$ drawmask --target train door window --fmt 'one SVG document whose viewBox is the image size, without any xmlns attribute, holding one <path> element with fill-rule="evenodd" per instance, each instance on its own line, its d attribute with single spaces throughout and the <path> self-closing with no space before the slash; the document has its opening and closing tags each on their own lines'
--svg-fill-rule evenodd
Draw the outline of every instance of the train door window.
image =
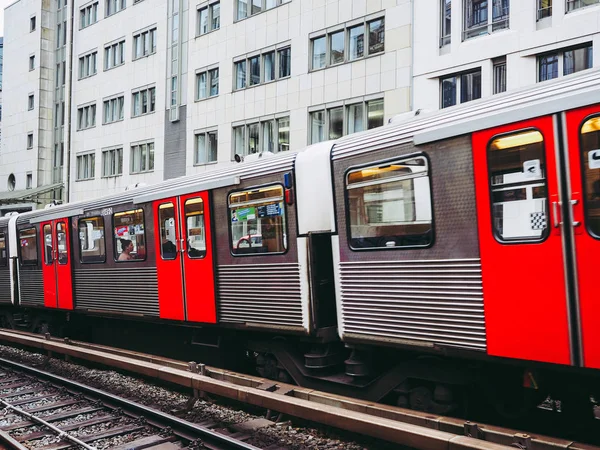
<svg viewBox="0 0 600 450">
<path fill-rule="evenodd" d="M 28 228 L 19 231 L 19 245 L 21 260 L 21 265 L 37 265 L 37 243 L 36 228 Z"/>
<path fill-rule="evenodd" d="M 80 219 L 79 224 L 80 258 L 81 263 L 102 263 L 106 262 L 105 247 L 104 222 L 103 217 L 89 217 L 91 218 Z"/>
<path fill-rule="evenodd" d="M 0 266 L 6 266 L 7 264 L 7 255 L 6 240 L 5 235 L 4 233 L 0 233 Z"/>
<path fill-rule="evenodd" d="M 68 263 L 68 251 L 66 230 L 66 226 L 64 222 L 58 222 L 56 225 L 57 251 L 58 249 L 58 264 L 64 265 Z"/>
<path fill-rule="evenodd" d="M 52 229 L 51 224 L 47 224 L 43 226 L 44 246 L 44 260 L 45 264 L 50 265 L 53 263 L 54 247 L 52 236 Z"/>
<path fill-rule="evenodd" d="M 254 189 L 231 193 L 228 199 L 231 233 L 231 250 L 233 255 L 263 254 L 284 253 L 287 249 L 286 220 L 283 198 L 283 187 L 279 185 L 272 185 Z"/>
<path fill-rule="evenodd" d="M 206 254 L 205 223 L 204 225 L 204 206 L 202 198 L 194 198 L 186 201 L 184 206 L 187 235 L 187 254 L 189 258 L 204 258 Z"/>
<path fill-rule="evenodd" d="M 115 246 L 115 260 L 119 262 L 135 261 L 144 260 L 146 257 L 146 248 L 144 218 L 144 213 L 143 209 L 138 209 L 113 214 L 113 226 Z"/>
<path fill-rule="evenodd" d="M 349 171 L 346 177 L 346 190 L 348 203 L 349 245 L 353 250 L 368 249 L 385 249 L 413 247 L 426 247 L 433 244 L 432 205 L 428 159 L 422 155 L 378 164 Z"/>
<path fill-rule="evenodd" d="M 177 257 L 177 253 L 175 223 L 175 212 L 173 202 L 159 205 L 159 219 L 161 238 L 161 257 L 166 260 L 172 260 Z"/>
<path fill-rule="evenodd" d="M 488 150 L 488 167 L 491 190 L 491 200 L 493 228 L 496 239 L 500 242 L 527 241 L 540 241 L 546 238 L 549 232 L 547 215 L 548 205 L 545 173 L 544 140 L 540 131 L 530 129 L 515 133 L 495 137 L 491 140 Z"/>
<path fill-rule="evenodd" d="M 582 181 L 584 193 L 584 206 L 586 217 L 586 225 L 589 233 L 595 238 L 600 239 L 600 115 L 589 119 L 583 124 L 580 132 L 581 144 L 581 151 L 583 180 Z"/>
</svg>

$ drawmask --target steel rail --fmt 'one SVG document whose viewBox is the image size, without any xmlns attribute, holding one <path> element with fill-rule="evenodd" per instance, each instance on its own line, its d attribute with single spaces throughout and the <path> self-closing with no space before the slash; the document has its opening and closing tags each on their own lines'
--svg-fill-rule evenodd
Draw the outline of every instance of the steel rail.
<svg viewBox="0 0 600 450">
<path fill-rule="evenodd" d="M 133 401 L 125 399 L 110 393 L 34 368 L 15 362 L 0 358 L 0 365 L 8 366 L 33 375 L 64 386 L 77 392 L 81 392 L 107 403 L 118 406 L 129 412 L 145 418 L 150 425 L 169 426 L 175 435 L 187 440 L 194 440 L 194 437 L 201 439 L 205 443 L 213 445 L 224 450 L 261 450 L 254 446 L 234 439 L 193 423 L 143 405 Z M 76 443 L 89 450 L 95 449 L 82 442 Z M 24 415 L 28 416 L 33 420 L 42 420 L 23 411 Z M 59 429 L 49 424 L 43 424 L 55 431 Z M 71 436 L 59 430 L 65 438 L 69 439 Z M 7 407 L 12 406 L 1 400 Z"/>
</svg>

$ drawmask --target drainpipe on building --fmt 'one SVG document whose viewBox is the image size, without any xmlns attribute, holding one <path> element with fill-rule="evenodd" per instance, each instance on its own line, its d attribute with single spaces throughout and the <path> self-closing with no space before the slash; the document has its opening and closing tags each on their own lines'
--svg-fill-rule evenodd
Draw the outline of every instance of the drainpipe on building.
<svg viewBox="0 0 600 450">
<path fill-rule="evenodd" d="M 411 0 L 411 55 L 410 78 L 410 102 L 409 109 L 411 112 L 414 108 L 414 73 L 415 51 L 414 47 L 415 37 L 415 5 L 416 0 Z"/>
<path fill-rule="evenodd" d="M 65 203 L 70 202 L 70 191 L 71 155 L 71 106 L 73 61 L 74 12 L 74 2 L 69 2 L 68 4 L 71 10 L 70 17 L 70 28 L 69 57 L 67 61 L 69 62 L 69 82 L 65 108 L 67 112 L 67 133 L 65 145 L 66 155 L 66 165 L 65 188 Z"/>
</svg>

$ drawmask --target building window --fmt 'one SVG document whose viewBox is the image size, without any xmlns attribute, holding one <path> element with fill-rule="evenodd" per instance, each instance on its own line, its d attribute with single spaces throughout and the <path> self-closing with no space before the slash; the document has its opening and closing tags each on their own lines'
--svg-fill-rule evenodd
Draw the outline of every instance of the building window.
<svg viewBox="0 0 600 450">
<path fill-rule="evenodd" d="M 312 69 L 315 70 L 342 63 L 359 59 L 371 55 L 380 53 L 384 51 L 385 31 L 385 18 L 381 17 L 373 20 L 322 35 L 311 39 L 312 57 Z M 367 30 L 368 36 L 368 41 L 365 47 L 365 30 Z"/>
<path fill-rule="evenodd" d="M 433 228 L 432 199 L 430 187 L 429 166 L 427 158 L 422 155 L 408 159 L 401 159 L 372 166 L 358 168 L 349 172 L 346 177 L 347 210 L 349 226 L 349 245 L 353 250 L 374 249 L 394 249 L 412 247 L 427 247 L 433 243 Z"/>
<path fill-rule="evenodd" d="M 440 43 L 440 47 L 451 44 L 451 0 L 441 0 L 441 14 L 440 16 L 441 20 Z"/>
<path fill-rule="evenodd" d="M 134 52 L 134 59 L 140 58 L 156 53 L 156 48 L 157 30 L 155 26 L 155 28 L 149 29 L 139 33 L 133 36 Z"/>
<path fill-rule="evenodd" d="M 105 252 L 104 218 L 100 216 L 80 219 L 79 224 L 80 259 L 81 263 L 104 263 L 106 259 Z"/>
<path fill-rule="evenodd" d="M 589 69 L 593 67 L 593 48 L 590 42 L 585 45 L 538 56 L 538 81 L 545 81 L 584 70 Z"/>
<path fill-rule="evenodd" d="M 537 19 L 538 21 L 544 18 L 553 16 L 552 15 L 552 0 L 537 0 Z"/>
<path fill-rule="evenodd" d="M 257 121 L 238 126 L 233 126 L 234 154 L 244 156 L 256 153 L 267 152 L 275 153 L 289 150 L 289 133 L 290 121 L 289 116 Z"/>
<path fill-rule="evenodd" d="M 194 165 L 202 165 L 217 162 L 218 134 L 217 130 L 210 131 L 195 132 L 195 150 Z"/>
<path fill-rule="evenodd" d="M 77 155 L 76 177 L 77 181 L 93 179 L 95 176 L 95 153 L 86 153 L 88 154 Z"/>
<path fill-rule="evenodd" d="M 121 262 L 145 260 L 146 256 L 144 213 L 144 209 L 138 209 L 113 214 L 113 223 L 115 260 Z"/>
<path fill-rule="evenodd" d="M 285 47 L 280 49 L 264 51 L 259 54 L 234 62 L 234 90 L 238 90 L 264 83 L 291 76 L 291 47 Z"/>
<path fill-rule="evenodd" d="M 83 29 L 97 22 L 98 18 L 98 3 L 97 1 L 84 7 L 80 9 L 80 29 Z"/>
<path fill-rule="evenodd" d="M 600 0 L 566 0 L 566 11 L 567 13 L 575 10 L 581 8 L 594 5 L 600 3 Z"/>
<path fill-rule="evenodd" d="M 136 91 L 132 92 L 132 117 L 136 117 L 147 114 L 155 112 L 155 104 L 156 100 L 155 95 L 155 87 L 148 87 L 146 88 L 142 88 Z"/>
<path fill-rule="evenodd" d="M 95 126 L 96 120 L 96 104 L 89 104 L 91 105 L 82 106 L 78 107 L 78 114 L 77 131 L 82 130 L 90 128 Z"/>
<path fill-rule="evenodd" d="M 27 149 L 32 149 L 33 147 L 34 140 L 33 137 L 33 132 L 31 132 L 27 134 Z"/>
<path fill-rule="evenodd" d="M 219 68 L 215 68 L 196 73 L 196 100 L 199 100 L 219 95 Z"/>
<path fill-rule="evenodd" d="M 104 99 L 103 106 L 103 124 L 107 124 L 122 120 L 123 120 L 124 116 L 124 96 L 119 96 L 105 100 Z"/>
<path fill-rule="evenodd" d="M 105 46 L 104 70 L 108 70 L 121 65 L 125 63 L 125 41 L 124 39 L 118 42 Z"/>
<path fill-rule="evenodd" d="M 481 98 L 481 69 L 461 74 L 456 74 L 445 77 L 440 80 L 441 98 L 441 108 L 444 108 L 467 102 Z"/>
<path fill-rule="evenodd" d="M 102 177 L 109 177 L 120 176 L 122 173 L 123 155 L 122 148 L 116 148 L 106 149 L 102 151 Z"/>
<path fill-rule="evenodd" d="M 154 167 L 154 142 L 146 142 L 144 143 L 138 143 L 131 146 L 130 163 L 130 173 L 133 174 L 153 171 Z"/>
<path fill-rule="evenodd" d="M 32 189 L 33 181 L 32 177 L 32 173 L 30 172 L 29 171 L 26 175 L 26 189 Z"/>
<path fill-rule="evenodd" d="M 86 55 L 79 57 L 79 79 L 82 79 L 91 76 L 95 75 L 97 72 L 97 51 Z"/>
<path fill-rule="evenodd" d="M 202 35 L 220 28 L 220 2 L 216 2 L 209 5 L 198 10 L 198 20 L 197 35 Z"/>
<path fill-rule="evenodd" d="M 241 20 L 245 18 L 262 12 L 273 8 L 282 4 L 290 2 L 292 0 L 235 0 L 236 4 L 236 16 L 237 20 Z"/>
<path fill-rule="evenodd" d="M 245 255 L 256 255 L 260 256 L 269 254 L 285 252 L 287 248 L 285 207 L 283 186 L 277 184 L 244 191 L 231 193 L 228 197 L 229 218 L 231 226 L 231 253 L 236 256 Z"/>
<path fill-rule="evenodd" d="M 493 61 L 493 82 L 494 84 L 493 89 L 493 93 L 496 94 L 501 93 L 506 91 L 506 58 L 499 58 Z"/>
<path fill-rule="evenodd" d="M 35 69 L 35 55 L 30 55 L 29 58 L 29 71 L 31 71 Z"/>
<path fill-rule="evenodd" d="M 34 16 L 32 17 L 30 17 L 30 32 L 31 32 L 35 31 L 36 27 L 36 17 Z"/>
<path fill-rule="evenodd" d="M 509 28 L 509 0 L 465 0 L 464 5 L 464 25 L 463 40 L 491 33 L 498 30 Z"/>
<path fill-rule="evenodd" d="M 28 110 L 33 110 L 34 108 L 34 94 L 29 94 L 28 97 Z"/>
<path fill-rule="evenodd" d="M 311 144 L 317 143 L 329 139 L 336 139 L 345 135 L 378 127 L 383 125 L 384 113 L 384 99 L 372 99 L 374 100 L 363 101 L 349 100 L 344 104 L 311 111 L 309 115 L 309 124 L 310 140 Z"/>
<path fill-rule="evenodd" d="M 126 8 L 126 0 L 106 0 L 106 17 L 110 16 Z"/>
</svg>

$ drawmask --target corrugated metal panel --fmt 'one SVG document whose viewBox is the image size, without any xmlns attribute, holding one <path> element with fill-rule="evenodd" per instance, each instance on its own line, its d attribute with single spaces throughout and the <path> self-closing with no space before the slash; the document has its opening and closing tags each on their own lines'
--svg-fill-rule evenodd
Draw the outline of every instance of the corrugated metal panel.
<svg viewBox="0 0 600 450">
<path fill-rule="evenodd" d="M 0 267 L 0 303 L 11 303 L 11 291 L 10 272 L 8 267 Z"/>
<path fill-rule="evenodd" d="M 486 340 L 480 259 L 464 259 L 463 260 L 395 261 L 340 263 L 342 323 L 344 334 L 358 335 L 370 340 L 407 340 L 450 345 L 479 350 L 486 350 Z"/>
<path fill-rule="evenodd" d="M 300 271 L 299 263 L 288 263 L 286 264 L 240 265 L 218 266 L 219 321 L 224 322 L 252 323 L 278 326 L 303 327 L 301 298 Z"/>
<path fill-rule="evenodd" d="M 56 206 L 51 208 L 25 213 L 19 216 L 17 224 L 29 223 L 30 219 L 63 211 L 70 211 L 77 207 L 81 207 L 85 210 L 97 209 L 132 202 L 134 197 L 151 193 L 164 191 L 177 187 L 190 186 L 207 181 L 219 179 L 225 177 L 232 177 L 239 176 L 242 180 L 254 178 L 284 171 L 292 170 L 297 153 L 282 153 L 259 160 L 240 164 L 234 163 L 225 168 L 196 175 L 177 178 L 146 187 L 142 187 L 121 193 L 97 199 Z"/>
<path fill-rule="evenodd" d="M 392 124 L 375 129 L 341 138 L 335 145 L 332 151 L 333 159 L 337 159 L 362 154 L 391 146 L 411 142 L 415 135 L 425 130 L 429 131 L 444 128 L 446 137 L 461 135 L 468 130 L 483 129 L 493 125 L 489 118 L 500 117 L 507 122 L 527 119 L 527 116 L 550 114 L 564 107 L 576 107 L 569 99 L 587 102 L 600 101 L 600 71 L 595 70 L 542 83 L 523 89 L 509 92 L 419 116 L 407 121 Z M 522 115 L 522 111 L 529 107 L 527 113 Z M 468 128 L 463 127 L 464 124 L 468 124 Z"/>
<path fill-rule="evenodd" d="M 110 269 L 105 268 L 80 270 L 74 270 L 74 283 L 75 309 L 85 309 L 104 310 L 149 316 L 158 316 L 159 314 L 156 268 L 151 267 L 139 268 L 127 268 L 121 267 Z"/>
<path fill-rule="evenodd" d="M 164 127 L 164 178 L 167 179 L 184 176 L 186 171 L 186 141 L 187 135 L 186 131 L 187 113 L 187 105 L 181 105 L 179 113 L 179 120 L 174 122 L 170 120 L 171 109 L 165 110 Z"/>
<path fill-rule="evenodd" d="M 20 285 L 19 283 L 21 304 L 27 306 L 44 306 L 43 278 L 41 269 L 37 269 L 35 270 L 20 270 L 19 275 Z"/>
</svg>

